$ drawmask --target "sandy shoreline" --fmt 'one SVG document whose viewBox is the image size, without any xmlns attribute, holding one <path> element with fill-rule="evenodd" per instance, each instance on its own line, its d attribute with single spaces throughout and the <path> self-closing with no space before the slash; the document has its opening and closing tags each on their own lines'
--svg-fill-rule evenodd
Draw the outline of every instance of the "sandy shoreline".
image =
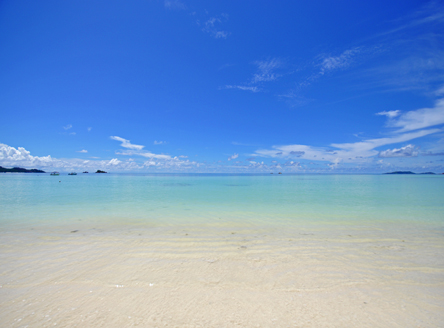
<svg viewBox="0 0 444 328">
<path fill-rule="evenodd" d="M 271 235 L 249 229 L 176 229 L 172 227 L 162 232 L 139 228 L 121 232 L 112 231 L 108 233 L 95 228 L 62 234 L 39 231 L 26 234 L 11 231 L 3 235 L 1 246 L 0 322 L 2 327 L 130 327 L 134 326 L 157 327 L 406 327 L 439 327 L 444 325 L 444 291 L 443 244 L 440 235 L 410 235 L 406 232 L 391 235 L 386 233 L 378 239 L 353 230 L 337 232 L 328 238 L 319 231 L 310 232 L 303 230 Z"/>
</svg>

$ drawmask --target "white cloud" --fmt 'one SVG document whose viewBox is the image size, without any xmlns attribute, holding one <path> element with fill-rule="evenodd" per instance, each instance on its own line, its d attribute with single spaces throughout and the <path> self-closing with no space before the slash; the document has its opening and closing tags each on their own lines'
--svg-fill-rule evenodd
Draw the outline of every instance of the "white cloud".
<svg viewBox="0 0 444 328">
<path fill-rule="evenodd" d="M 116 152 L 117 155 L 131 156 L 136 155 L 148 158 L 152 158 L 157 159 L 168 160 L 173 158 L 169 155 L 159 154 L 155 154 L 148 151 L 122 151 L 120 152 Z"/>
<path fill-rule="evenodd" d="M 87 130 L 89 133 L 92 129 L 92 127 L 88 127 Z"/>
<path fill-rule="evenodd" d="M 145 146 L 132 144 L 129 142 L 131 141 L 117 136 L 110 136 L 110 139 L 114 140 L 119 141 L 123 144 L 120 145 L 125 148 L 138 150 L 142 150 L 144 147 Z"/>
<path fill-rule="evenodd" d="M 442 86 L 442 87 L 435 91 L 435 94 L 438 96 L 443 96 L 444 94 L 444 86 Z"/>
<path fill-rule="evenodd" d="M 245 91 L 250 91 L 255 93 L 260 91 L 258 87 L 254 86 L 248 86 L 230 85 L 226 85 L 225 88 L 228 89 L 237 89 Z"/>
<path fill-rule="evenodd" d="M 360 47 L 356 47 L 345 51 L 340 55 L 335 57 L 334 56 L 330 56 L 323 59 L 320 65 L 321 67 L 321 72 L 324 73 L 324 72 L 333 70 L 341 68 L 345 68 L 349 66 L 351 62 L 353 57 L 360 52 Z"/>
<path fill-rule="evenodd" d="M 222 20 L 221 19 L 216 17 L 213 17 L 209 19 L 204 23 L 204 28 L 201 30 L 203 31 L 210 34 L 211 35 L 215 38 L 218 39 L 222 38 L 225 39 L 230 34 L 227 32 L 219 29 L 217 26 L 221 24 Z M 225 20 L 228 19 L 228 15 L 222 15 Z"/>
<path fill-rule="evenodd" d="M 50 156 L 32 156 L 29 151 L 22 147 L 16 148 L 0 143 L 0 166 L 8 167 L 12 167 L 16 166 L 28 168 L 38 168 L 46 170 L 58 170 L 65 171 L 86 170 L 108 169 L 117 171 L 134 170 L 141 170 L 153 167 L 160 170 L 186 170 L 195 167 L 199 167 L 199 163 L 187 160 L 183 160 L 178 157 L 172 157 L 168 155 L 158 155 L 145 152 L 141 155 L 149 158 L 149 160 L 142 163 L 138 163 L 131 159 L 123 161 L 116 158 L 109 160 L 101 160 L 67 159 L 57 159 Z"/>
<path fill-rule="evenodd" d="M 178 0 L 165 0 L 164 3 L 165 8 L 170 9 L 183 10 L 187 9 L 186 5 L 180 1 Z"/>
<path fill-rule="evenodd" d="M 396 117 L 400 115 L 400 110 L 395 110 L 391 111 L 385 111 L 376 113 L 376 115 L 387 116 L 388 118 L 392 118 Z"/>
<path fill-rule="evenodd" d="M 380 35 L 392 34 L 407 29 L 419 26 L 424 24 L 435 23 L 444 23 L 444 8 L 438 3 L 440 2 L 430 1 L 422 8 L 415 13 L 414 14 L 415 18 L 411 20 L 411 16 L 408 17 L 409 21 L 406 23 L 391 30 L 385 32 Z"/>
<path fill-rule="evenodd" d="M 128 150 L 120 152 L 116 152 L 117 155 L 132 156 L 141 156 L 149 159 L 143 163 L 143 167 L 146 168 L 154 167 L 160 169 L 178 169 L 182 168 L 184 169 L 188 169 L 192 167 L 199 167 L 200 164 L 194 161 L 185 160 L 186 156 L 173 156 L 162 154 L 157 154 L 147 151 Z"/>
<path fill-rule="evenodd" d="M 157 145 L 166 144 L 166 141 L 154 141 L 154 143 L 152 144 Z"/>
<path fill-rule="evenodd" d="M 280 75 L 277 74 L 273 72 L 277 68 L 281 67 L 282 63 L 276 58 L 275 58 L 268 61 L 256 61 L 255 63 L 258 67 L 258 72 L 254 74 L 254 75 L 251 82 L 254 83 L 269 81 L 273 81 L 277 79 Z"/>
<path fill-rule="evenodd" d="M 84 150 L 78 151 L 76 152 L 83 153 L 88 153 L 88 151 L 83 149 Z"/>
<path fill-rule="evenodd" d="M 444 98 L 443 98 L 436 101 L 435 106 L 431 108 L 424 108 L 407 112 L 401 115 L 398 119 L 390 121 L 387 126 L 398 128 L 397 133 L 411 131 L 419 129 L 426 128 L 442 124 L 444 124 Z"/>
<path fill-rule="evenodd" d="M 15 148 L 9 146 L 5 144 L 0 143 L 0 161 L 1 165 L 11 166 L 15 166 L 16 164 L 23 163 L 27 165 L 25 166 L 30 166 L 34 165 L 38 167 L 44 166 L 48 163 L 51 163 L 53 159 L 49 156 L 39 157 L 31 155 L 29 151 L 22 147 Z"/>
<path fill-rule="evenodd" d="M 214 36 L 217 39 L 222 38 L 226 39 L 224 38 L 227 38 L 228 34 L 228 32 L 224 31 L 215 31 Z"/>
<path fill-rule="evenodd" d="M 414 157 L 418 156 L 418 151 L 416 150 L 414 145 L 409 144 L 408 146 L 402 147 L 398 149 L 388 149 L 384 151 L 381 151 L 378 156 L 382 158 L 389 157 Z"/>
<path fill-rule="evenodd" d="M 278 158 L 290 158 L 297 155 L 300 158 L 315 161 L 327 161 L 336 165 L 343 162 L 351 163 L 354 162 L 365 162 L 371 157 L 376 156 L 379 152 L 375 148 L 390 144 L 394 144 L 404 142 L 442 131 L 441 129 L 430 129 L 407 133 L 385 138 L 371 139 L 353 143 L 331 144 L 332 149 L 314 147 L 307 145 L 295 145 L 273 146 L 272 149 L 260 149 L 251 155 L 256 156 Z"/>
<path fill-rule="evenodd" d="M 228 158 L 228 161 L 230 161 L 234 159 L 238 158 L 239 155 L 236 153 L 234 154 Z"/>
<path fill-rule="evenodd" d="M 276 58 L 266 61 L 258 61 L 254 62 L 258 69 L 256 73 L 253 76 L 250 82 L 246 86 L 240 85 L 226 85 L 224 89 L 237 89 L 246 91 L 250 91 L 255 93 L 261 91 L 258 87 L 254 85 L 263 82 L 269 82 L 278 79 L 281 75 L 274 71 L 282 66 L 282 62 Z"/>
<path fill-rule="evenodd" d="M 118 165 L 123 162 L 121 162 L 121 161 L 116 158 L 114 158 L 107 163 L 110 165 L 116 166 Z"/>
<path fill-rule="evenodd" d="M 72 125 L 71 124 L 67 124 L 69 125 L 62 127 L 66 130 L 68 130 L 72 128 Z"/>
</svg>

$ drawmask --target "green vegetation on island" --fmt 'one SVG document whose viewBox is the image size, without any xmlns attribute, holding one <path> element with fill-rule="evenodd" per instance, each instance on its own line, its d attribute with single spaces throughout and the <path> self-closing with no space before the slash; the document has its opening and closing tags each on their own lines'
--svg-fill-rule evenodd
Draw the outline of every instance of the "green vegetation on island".
<svg viewBox="0 0 444 328">
<path fill-rule="evenodd" d="M 0 166 L 0 173 L 38 173 L 46 173 L 46 172 L 41 170 L 35 169 L 26 169 L 18 167 L 14 167 L 10 169 Z"/>
<path fill-rule="evenodd" d="M 100 170 L 98 170 L 94 173 L 107 173 L 107 172 Z"/>
</svg>

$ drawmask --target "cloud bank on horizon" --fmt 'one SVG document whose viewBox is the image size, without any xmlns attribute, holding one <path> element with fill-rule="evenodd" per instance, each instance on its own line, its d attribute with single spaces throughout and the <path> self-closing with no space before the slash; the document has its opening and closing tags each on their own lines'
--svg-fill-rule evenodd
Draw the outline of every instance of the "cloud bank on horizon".
<svg viewBox="0 0 444 328">
<path fill-rule="evenodd" d="M 0 41 L 6 50 L 0 53 L 0 106 L 2 113 L 0 124 L 0 165 L 63 171 L 103 169 L 114 171 L 157 172 L 267 172 L 272 171 L 318 173 L 383 172 L 389 170 L 444 171 L 444 10 L 444 5 L 437 1 L 376 1 L 364 4 L 355 1 L 257 4 L 253 10 L 247 3 L 217 2 L 202 4 L 181 0 L 154 2 L 118 3 L 104 11 L 100 3 L 55 3 L 25 0 L 21 5 L 11 1 L 4 4 L 0 13 Z"/>
</svg>

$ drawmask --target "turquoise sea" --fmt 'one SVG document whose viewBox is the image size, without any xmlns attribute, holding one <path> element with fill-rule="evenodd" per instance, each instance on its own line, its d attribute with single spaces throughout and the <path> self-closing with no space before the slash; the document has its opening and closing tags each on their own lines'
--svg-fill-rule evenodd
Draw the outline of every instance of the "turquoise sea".
<svg viewBox="0 0 444 328">
<path fill-rule="evenodd" d="M 50 176 L 46 174 L 2 174 L 0 178 L 0 221 L 2 225 L 66 224 L 76 219 L 127 224 L 169 225 L 174 224 L 212 224 L 221 219 L 227 223 L 251 225 L 271 225 L 277 228 L 301 224 L 381 224 L 385 223 L 433 225 L 440 228 L 444 223 L 444 175 L 258 175 L 189 175 L 89 174 Z"/>
<path fill-rule="evenodd" d="M 89 174 L 75 176 L 40 174 L 0 174 L 0 309 L 0 320 L 12 327 L 26 324 L 44 326 L 42 318 L 51 318 L 63 326 L 157 326 L 160 317 L 163 326 L 187 326 L 230 327 L 232 322 L 242 326 L 288 326 L 321 327 L 346 326 L 379 327 L 438 327 L 444 324 L 442 309 L 444 305 L 444 175 L 308 175 L 150 174 Z M 113 302 L 119 303 L 119 309 L 113 317 L 98 315 L 116 307 Z M 140 309 L 138 318 L 132 310 L 147 302 L 158 305 Z M 109 288 L 122 287 L 117 294 Z M 59 300 L 62 292 L 67 302 Z M 34 313 L 43 314 L 38 321 Z M 224 321 L 225 317 L 232 317 L 234 321 Z M 331 320 L 337 320 L 338 325 L 331 325 Z"/>
</svg>

